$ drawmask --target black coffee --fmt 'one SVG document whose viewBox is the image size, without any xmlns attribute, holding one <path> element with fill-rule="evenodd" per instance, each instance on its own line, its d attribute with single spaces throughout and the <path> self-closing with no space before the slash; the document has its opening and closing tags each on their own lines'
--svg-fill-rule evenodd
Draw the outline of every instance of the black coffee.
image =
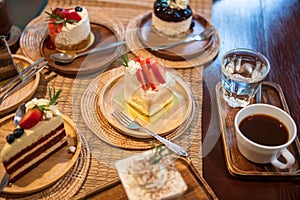
<svg viewBox="0 0 300 200">
<path fill-rule="evenodd" d="M 269 146 L 276 146 L 284 144 L 288 141 L 289 135 L 288 130 L 284 124 L 280 121 L 277 119 L 267 115 L 260 114 L 256 114 L 256 115 L 249 116 L 244 119 L 240 122 L 239 127 L 240 130 L 243 134 L 245 136 L 252 141 L 259 144 Z"/>
</svg>

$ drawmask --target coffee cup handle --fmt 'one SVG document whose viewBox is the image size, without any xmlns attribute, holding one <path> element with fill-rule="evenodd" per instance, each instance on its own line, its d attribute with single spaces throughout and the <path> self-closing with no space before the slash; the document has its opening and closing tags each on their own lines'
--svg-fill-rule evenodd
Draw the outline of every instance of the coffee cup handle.
<svg viewBox="0 0 300 200">
<path fill-rule="evenodd" d="M 295 160 L 294 156 L 293 156 L 287 148 L 286 148 L 282 150 L 281 149 L 280 154 L 285 158 L 286 162 L 287 163 L 283 163 L 279 161 L 277 157 L 274 158 L 271 162 L 272 165 L 277 168 L 282 169 L 286 169 L 290 167 L 294 164 Z"/>
</svg>

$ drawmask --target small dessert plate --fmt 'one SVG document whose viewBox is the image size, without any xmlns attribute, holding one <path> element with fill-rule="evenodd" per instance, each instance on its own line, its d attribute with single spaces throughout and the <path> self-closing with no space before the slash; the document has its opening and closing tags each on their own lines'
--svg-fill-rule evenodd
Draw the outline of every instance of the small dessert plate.
<svg viewBox="0 0 300 200">
<path fill-rule="evenodd" d="M 200 41 L 195 41 L 186 43 L 166 49 L 167 50 L 152 51 L 151 48 L 163 45 L 180 40 L 182 40 L 188 37 L 192 37 L 201 33 L 205 28 L 211 27 L 215 30 L 212 24 L 202 16 L 198 14 L 194 14 L 193 17 L 194 26 L 190 30 L 189 32 L 177 38 L 171 37 L 166 36 L 159 33 L 152 27 L 152 11 L 143 16 L 137 26 L 138 28 L 138 36 L 140 40 L 148 51 L 149 51 L 156 56 L 170 60 L 185 60 L 193 58 L 198 56 L 206 50 L 214 41 L 217 34 L 216 30 L 213 36 L 206 40 Z"/>
<path fill-rule="evenodd" d="M 120 124 L 112 115 L 112 112 L 117 109 L 120 109 L 128 115 L 133 119 L 139 120 L 145 127 L 154 132 L 160 135 L 165 135 L 179 127 L 182 123 L 183 124 L 190 115 L 192 108 L 192 94 L 187 83 L 177 76 L 175 74 L 175 90 L 173 91 L 174 95 L 173 106 L 165 113 L 163 115 L 155 116 L 149 121 L 141 116 L 139 116 L 135 113 L 130 113 L 126 102 L 123 96 L 120 101 L 120 97 L 124 92 L 124 73 L 122 67 L 118 74 L 117 74 L 108 81 L 99 95 L 98 105 L 100 108 L 101 113 L 102 113 L 111 125 L 122 133 L 133 137 L 140 138 L 152 138 L 152 136 L 146 133 L 129 129 Z"/>
<path fill-rule="evenodd" d="M 153 138 L 144 133 L 135 131 L 127 132 L 129 130 L 119 124 L 111 115 L 112 109 L 108 107 L 103 111 L 100 109 L 100 104 L 102 108 L 106 102 L 109 107 L 112 102 L 115 106 L 120 107 L 115 101 L 115 99 L 110 94 L 120 95 L 117 94 L 118 90 L 114 90 L 115 86 L 119 86 L 121 91 L 125 87 L 119 84 L 117 85 L 114 84 L 123 79 L 124 69 L 123 67 L 118 67 L 104 72 L 91 81 L 81 96 L 80 108 L 83 119 L 87 126 L 94 134 L 94 135 L 107 144 L 117 147 L 125 149 L 144 150 L 153 147 Z M 177 128 L 164 136 L 167 139 L 171 141 L 175 139 L 181 135 L 186 133 L 186 131 L 193 121 L 195 116 L 197 115 L 196 106 L 196 102 L 193 97 L 193 94 L 188 84 L 182 80 L 177 83 L 178 88 L 181 88 L 181 92 L 176 91 L 183 97 L 186 98 L 185 107 L 191 110 L 185 109 L 187 117 L 185 121 L 182 121 L 176 124 L 172 124 L 173 128 L 177 124 Z M 110 124 L 115 122 L 115 126 L 120 126 L 125 130 L 121 131 Z M 110 113 L 107 113 L 106 109 L 110 109 Z M 108 101 L 103 103 L 103 98 Z M 142 135 L 145 138 L 141 138 Z"/>
<path fill-rule="evenodd" d="M 9 113 L 14 110 L 21 104 L 31 99 L 36 90 L 37 90 L 40 79 L 40 75 L 38 72 L 33 79 L 28 83 L 21 89 L 17 91 L 8 97 L 3 102 L 0 106 L 0 116 L 4 116 L 4 115 Z M 20 67 L 20 71 L 21 70 L 27 67 L 34 62 L 30 59 L 26 57 L 19 55 L 13 54 L 13 58 L 15 62 L 16 65 Z"/>
<path fill-rule="evenodd" d="M 81 147 L 81 140 L 80 136 L 77 131 L 76 125 L 74 123 L 71 119 L 64 115 L 63 116 L 66 133 L 68 138 L 68 145 L 64 147 L 52 155 L 47 159 L 16 182 L 4 188 L 2 192 L 12 194 L 24 194 L 36 192 L 41 190 L 55 183 L 59 180 L 73 167 L 77 160 L 79 156 Z M 6 142 L 5 137 L 10 133 L 16 128 L 13 122 L 14 114 L 11 114 L 1 119 L 0 124 L 0 150 L 4 146 Z M 75 153 L 68 153 L 68 148 L 73 145 L 76 149 Z M 1 178 L 5 172 L 4 168 L 1 164 L 0 171 Z"/>
<path fill-rule="evenodd" d="M 50 54 L 58 52 L 57 50 L 51 50 L 46 48 L 45 43 L 48 36 L 48 29 L 46 20 L 47 18 L 46 14 L 41 14 L 28 23 L 23 32 L 20 39 L 20 47 L 25 55 L 33 60 L 37 60 L 43 55 L 48 60 L 50 69 L 62 74 L 65 75 L 89 74 L 98 71 L 113 62 L 123 48 L 124 47 L 120 46 L 98 54 L 83 56 L 78 58 L 71 63 L 67 64 L 56 63 L 50 58 Z M 94 36 L 94 42 L 87 50 L 102 45 L 107 45 L 114 42 L 124 40 L 124 26 L 118 18 L 111 16 L 111 11 L 101 7 L 90 6 L 86 6 L 89 13 L 89 15 L 91 30 Z"/>
<path fill-rule="evenodd" d="M 64 74 L 72 75 L 76 75 L 78 73 L 82 74 L 87 73 L 91 73 L 99 70 L 99 67 L 105 66 L 109 63 L 113 61 L 117 56 L 119 51 L 121 50 L 121 46 L 115 47 L 97 54 L 92 55 L 88 55 L 76 58 L 72 63 L 66 64 L 56 62 L 50 58 L 51 54 L 63 51 L 61 50 L 47 48 L 47 44 L 50 40 L 49 34 L 45 34 L 41 42 L 40 51 L 41 55 L 47 59 L 50 67 L 54 70 Z M 110 27 L 97 23 L 91 23 L 91 40 L 87 47 L 76 52 L 72 52 L 72 54 L 89 50 L 101 45 L 107 45 L 121 40 Z"/>
</svg>

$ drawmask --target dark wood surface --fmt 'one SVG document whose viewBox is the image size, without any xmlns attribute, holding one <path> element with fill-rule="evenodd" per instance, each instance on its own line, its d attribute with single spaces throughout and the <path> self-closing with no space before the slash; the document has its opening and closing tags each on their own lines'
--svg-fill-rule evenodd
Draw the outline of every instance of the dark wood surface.
<svg viewBox="0 0 300 200">
<path fill-rule="evenodd" d="M 204 135 L 203 137 L 204 177 L 217 195 L 219 199 L 300 199 L 300 180 L 271 181 L 263 178 L 256 180 L 249 180 L 239 179 L 230 175 L 226 167 L 220 133 L 214 88 L 216 83 L 220 81 L 220 58 L 225 52 L 234 48 L 243 47 L 253 49 L 262 53 L 269 59 L 271 66 L 271 70 L 266 80 L 277 83 L 282 87 L 291 115 L 294 119 L 298 128 L 298 136 L 300 136 L 300 107 L 299 103 L 300 97 L 300 82 L 299 78 L 300 72 L 300 0 L 251 0 L 247 1 L 233 0 L 215 0 L 213 4 L 212 21 L 219 33 L 221 42 L 221 47 L 218 57 L 211 63 L 206 66 L 204 72 L 204 91 L 203 114 Z"/>
</svg>

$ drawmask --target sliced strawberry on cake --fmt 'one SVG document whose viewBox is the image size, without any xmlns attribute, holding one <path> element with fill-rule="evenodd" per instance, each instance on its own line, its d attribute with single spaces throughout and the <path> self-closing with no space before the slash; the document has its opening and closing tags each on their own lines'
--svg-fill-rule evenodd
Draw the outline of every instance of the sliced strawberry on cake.
<svg viewBox="0 0 300 200">
<path fill-rule="evenodd" d="M 162 110 L 165 106 L 171 103 L 173 99 L 173 94 L 174 80 L 169 79 L 167 82 L 167 71 L 164 65 L 153 58 L 145 58 L 141 56 L 137 56 L 136 61 L 130 60 L 129 62 L 128 58 L 123 58 L 124 62 L 125 70 L 125 99 L 129 106 L 134 108 L 138 112 L 146 116 L 151 116 Z"/>
<path fill-rule="evenodd" d="M 154 73 L 156 78 L 158 81 L 158 82 L 162 84 L 166 83 L 166 70 L 165 66 L 158 62 L 153 62 L 150 66 L 150 67 Z"/>
<path fill-rule="evenodd" d="M 19 124 L 20 127 L 24 129 L 29 129 L 33 127 L 40 121 L 43 119 L 43 113 L 40 109 L 36 108 L 35 108 L 28 110 L 25 114 L 21 120 Z"/>
<path fill-rule="evenodd" d="M 143 89 L 144 91 L 145 89 L 145 91 L 149 89 L 149 86 L 144 77 L 143 73 L 141 69 L 139 69 L 136 71 L 136 75 L 137 79 L 141 85 Z"/>
</svg>

